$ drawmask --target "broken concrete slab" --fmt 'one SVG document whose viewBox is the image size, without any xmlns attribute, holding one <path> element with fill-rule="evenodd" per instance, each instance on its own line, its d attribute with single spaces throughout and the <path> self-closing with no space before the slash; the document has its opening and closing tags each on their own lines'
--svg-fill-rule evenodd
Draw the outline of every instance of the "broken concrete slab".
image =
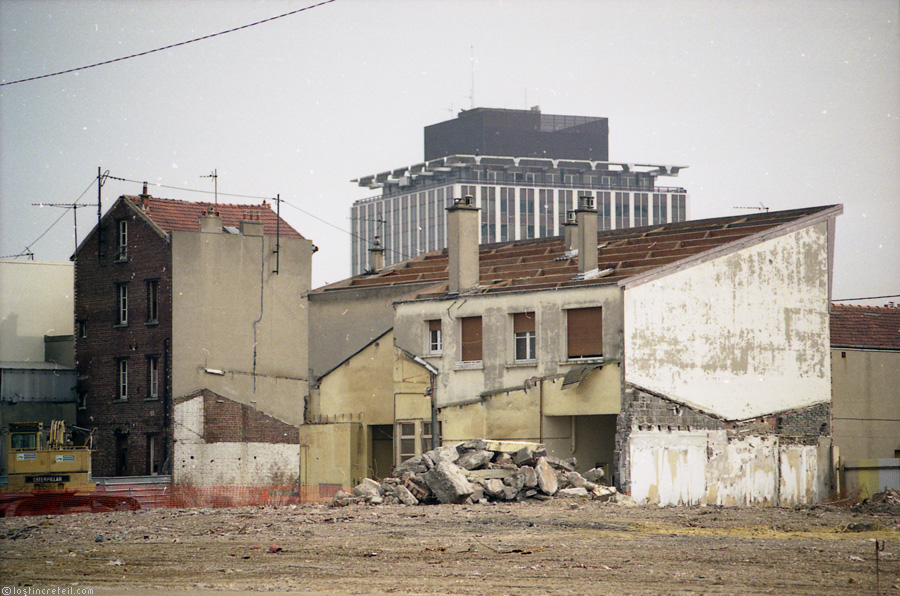
<svg viewBox="0 0 900 596">
<path fill-rule="evenodd" d="M 552 495 L 556 493 L 558 489 L 558 482 L 556 473 L 550 465 L 545 457 L 537 458 L 534 468 L 537 478 L 537 487 L 543 492 L 548 495 Z"/>
<path fill-rule="evenodd" d="M 365 478 L 362 482 L 352 489 L 352 496 L 370 499 L 382 496 L 384 493 L 380 483 L 369 478 Z"/>
<path fill-rule="evenodd" d="M 524 478 L 524 488 L 533 488 L 537 486 L 537 476 L 533 467 L 527 466 L 523 466 L 520 471 Z"/>
<path fill-rule="evenodd" d="M 394 495 L 399 501 L 405 505 L 418 505 L 419 501 L 405 485 L 399 485 L 394 488 Z"/>
<path fill-rule="evenodd" d="M 517 470 L 513 470 L 504 468 L 492 468 L 490 469 L 466 470 L 465 475 L 471 480 L 476 480 L 481 479 L 485 480 L 493 478 L 502 479 L 513 475 L 517 473 Z"/>
<path fill-rule="evenodd" d="M 555 468 L 567 471 L 575 471 L 577 464 L 574 460 L 574 458 L 570 458 L 567 460 L 563 460 L 557 457 L 551 456 L 545 456 L 545 460 L 546 460 L 548 464 Z"/>
<path fill-rule="evenodd" d="M 589 496 L 589 492 L 583 487 L 571 487 L 569 488 L 561 489 L 557 491 L 556 495 L 562 497 L 585 497 Z"/>
<path fill-rule="evenodd" d="M 425 482 L 441 503 L 460 503 L 474 492 L 474 488 L 468 480 L 460 467 L 446 460 L 439 460 L 432 469 L 423 475 Z"/>
<path fill-rule="evenodd" d="M 515 453 L 512 457 L 512 462 L 518 466 L 529 465 L 533 465 L 534 459 L 533 450 L 527 447 L 523 447 Z"/>
<path fill-rule="evenodd" d="M 484 450 L 469 450 L 461 454 L 455 463 L 460 467 L 467 470 L 474 470 L 482 467 L 490 462 L 494 455 L 494 451 Z"/>
<path fill-rule="evenodd" d="M 596 484 L 600 484 L 605 475 L 605 471 L 601 468 L 592 468 L 583 474 L 583 476 L 587 481 L 592 482 Z"/>
<path fill-rule="evenodd" d="M 426 464 L 424 456 L 420 455 L 406 460 L 400 463 L 394 470 L 394 475 L 399 477 L 401 475 L 405 472 L 409 472 L 421 474 L 427 472 L 430 466 Z"/>
<path fill-rule="evenodd" d="M 498 497 L 502 495 L 505 487 L 501 479 L 495 478 L 484 480 L 483 485 L 485 494 L 491 497 Z"/>
</svg>

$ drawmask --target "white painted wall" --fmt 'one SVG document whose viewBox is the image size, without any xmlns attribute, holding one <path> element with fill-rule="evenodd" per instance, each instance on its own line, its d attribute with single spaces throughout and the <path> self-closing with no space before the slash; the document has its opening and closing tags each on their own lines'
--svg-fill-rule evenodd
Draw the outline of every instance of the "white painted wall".
<svg viewBox="0 0 900 596">
<path fill-rule="evenodd" d="M 822 222 L 632 287 L 625 287 L 624 301 L 626 381 L 729 420 L 738 420 L 829 401 L 831 388 L 829 345 L 827 238 L 826 223 Z"/>
<path fill-rule="evenodd" d="M 300 445 L 245 442 L 206 443 L 203 439 L 203 397 L 199 396 L 175 405 L 175 440 L 173 475 L 173 482 L 178 485 L 209 487 L 290 486 L 298 482 L 300 459 Z"/>
<path fill-rule="evenodd" d="M 631 496 L 638 502 L 664 505 L 709 504 L 728 506 L 768 505 L 783 506 L 817 502 L 823 495 L 823 488 L 818 483 L 819 447 L 812 445 L 784 445 L 774 436 L 750 436 L 728 440 L 727 431 L 637 431 L 631 434 L 629 446 L 632 465 Z"/>
</svg>

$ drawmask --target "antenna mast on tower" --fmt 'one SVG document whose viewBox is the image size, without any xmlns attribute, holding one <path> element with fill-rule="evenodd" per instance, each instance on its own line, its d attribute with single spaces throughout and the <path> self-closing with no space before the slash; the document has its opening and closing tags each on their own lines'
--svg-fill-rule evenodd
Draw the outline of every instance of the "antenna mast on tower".
<svg viewBox="0 0 900 596">
<path fill-rule="evenodd" d="M 216 207 L 217 205 L 217 169 L 215 169 L 208 175 L 203 175 L 199 177 L 206 178 L 212 178 L 214 181 L 214 197 Z"/>
</svg>

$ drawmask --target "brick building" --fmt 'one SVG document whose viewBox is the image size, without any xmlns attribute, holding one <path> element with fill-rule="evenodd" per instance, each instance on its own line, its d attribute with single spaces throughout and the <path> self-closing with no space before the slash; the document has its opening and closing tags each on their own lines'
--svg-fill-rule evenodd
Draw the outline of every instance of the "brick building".
<svg viewBox="0 0 900 596">
<path fill-rule="evenodd" d="M 302 419 L 303 401 L 307 391 L 306 321 L 305 294 L 310 285 L 312 244 L 275 214 L 269 205 L 237 205 L 188 202 L 151 197 L 145 190 L 141 196 L 121 196 L 75 252 L 76 365 L 78 372 L 78 424 L 95 430 L 93 470 L 96 476 L 154 475 L 173 472 L 176 400 L 206 389 L 295 428 Z M 252 430 L 245 440 L 265 442 L 265 436 L 256 437 Z"/>
</svg>

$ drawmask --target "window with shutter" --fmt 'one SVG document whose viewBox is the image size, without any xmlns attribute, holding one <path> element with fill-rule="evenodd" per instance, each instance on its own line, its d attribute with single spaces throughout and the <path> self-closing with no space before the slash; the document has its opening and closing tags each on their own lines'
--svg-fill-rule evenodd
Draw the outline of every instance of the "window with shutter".
<svg viewBox="0 0 900 596">
<path fill-rule="evenodd" d="M 482 360 L 482 317 L 467 317 L 460 320 L 461 326 L 461 360 L 467 362 Z"/>
<path fill-rule="evenodd" d="M 520 361 L 535 360 L 536 356 L 536 350 L 535 317 L 533 312 L 531 313 L 515 313 L 513 317 L 515 348 L 515 360 Z"/>
<path fill-rule="evenodd" d="M 602 307 L 592 307 L 588 308 L 571 309 L 567 310 L 567 355 L 569 359 L 599 357 L 603 355 L 602 326 Z"/>
<path fill-rule="evenodd" d="M 438 354 L 442 352 L 442 331 L 441 320 L 428 320 L 427 322 L 429 331 L 428 336 L 428 352 L 432 354 Z"/>
</svg>

